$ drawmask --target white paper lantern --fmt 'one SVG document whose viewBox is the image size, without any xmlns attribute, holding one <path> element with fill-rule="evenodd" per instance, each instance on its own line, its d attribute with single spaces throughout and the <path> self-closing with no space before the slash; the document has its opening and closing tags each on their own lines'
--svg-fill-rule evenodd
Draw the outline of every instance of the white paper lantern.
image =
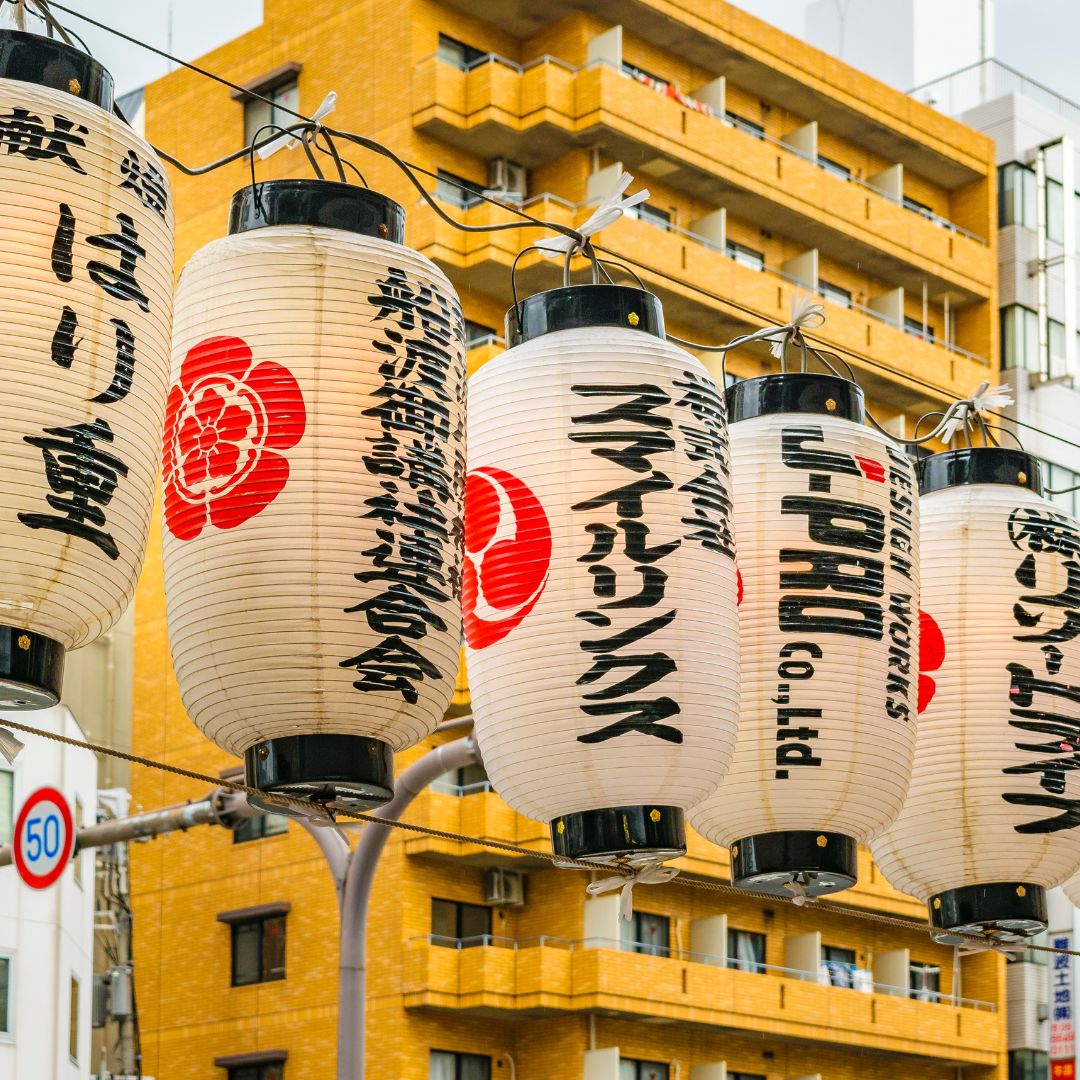
<svg viewBox="0 0 1080 1080">
<path fill-rule="evenodd" d="M 690 821 L 708 840 L 731 847 L 733 882 L 755 891 L 818 894 L 849 887 L 856 879 L 856 846 L 885 828 L 898 814 L 907 788 L 915 739 L 918 614 L 917 504 L 913 471 L 904 454 L 865 425 L 862 392 L 855 384 L 833 376 L 790 372 L 741 382 L 729 389 L 735 534 L 742 589 L 740 608 L 742 691 L 738 741 L 731 770 L 718 792 L 694 811 Z"/>
<path fill-rule="evenodd" d="M 172 293 L 172 205 L 162 169 L 151 147 L 112 113 L 112 78 L 98 63 L 74 48 L 31 34 L 0 31 L 0 323 L 5 333 L 0 355 L 0 537 L 0 707 L 30 710 L 54 705 L 60 696 L 65 650 L 89 644 L 112 625 L 131 599 L 142 562 L 152 509 L 168 370 Z"/>
<path fill-rule="evenodd" d="M 273 181 L 234 197 L 229 236 L 207 245 L 185 266 L 177 292 L 172 387 L 168 401 L 164 455 L 164 559 L 169 631 L 175 668 L 186 708 L 197 725 L 222 748 L 246 756 L 249 781 L 263 789 L 317 795 L 353 807 L 385 800 L 391 794 L 392 753 L 420 741 L 440 721 L 451 699 L 459 657 L 462 492 L 464 485 L 464 324 L 456 293 L 433 263 L 402 245 L 403 213 L 396 203 L 366 189 L 322 181 Z"/>
<path fill-rule="evenodd" d="M 738 688 L 736 581 L 730 522 L 727 436 L 722 397 L 698 360 L 665 340 L 658 299 L 640 290 L 611 286 L 562 288 L 532 297 L 506 318 L 510 350 L 485 365 L 470 380 L 469 467 L 463 597 L 469 678 L 478 741 L 488 774 L 504 800 L 524 815 L 551 823 L 555 852 L 566 856 L 646 862 L 674 856 L 684 848 L 683 811 L 711 793 L 728 766 L 734 741 Z"/>
<path fill-rule="evenodd" d="M 923 708 L 910 793 L 898 821 L 871 845 L 875 859 L 892 885 L 929 903 L 931 923 L 941 929 L 1021 938 L 1046 927 L 1045 889 L 1061 884 L 1080 864 L 1080 672 L 1080 524 L 1041 496 L 1037 460 L 1017 450 L 980 447 L 935 455 L 919 464 L 922 499 L 922 607 L 925 625 L 920 677 Z"/>
</svg>

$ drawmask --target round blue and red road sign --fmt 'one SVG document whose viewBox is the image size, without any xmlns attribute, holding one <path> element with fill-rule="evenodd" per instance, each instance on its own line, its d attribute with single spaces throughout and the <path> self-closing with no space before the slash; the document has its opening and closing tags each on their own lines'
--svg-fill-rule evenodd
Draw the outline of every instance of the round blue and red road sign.
<svg viewBox="0 0 1080 1080">
<path fill-rule="evenodd" d="M 47 889 L 59 879 L 71 858 L 74 844 L 74 825 L 71 811 L 63 794 L 52 787 L 43 787 L 31 794 L 23 805 L 15 824 L 13 844 L 13 860 L 20 876 L 27 885 L 35 889 Z"/>
</svg>

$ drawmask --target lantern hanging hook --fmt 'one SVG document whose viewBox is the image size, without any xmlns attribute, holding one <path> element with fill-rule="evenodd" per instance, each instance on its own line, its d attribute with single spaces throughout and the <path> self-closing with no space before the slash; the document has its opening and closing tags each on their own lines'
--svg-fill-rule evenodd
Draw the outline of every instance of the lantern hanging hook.
<svg viewBox="0 0 1080 1080">
<path fill-rule="evenodd" d="M 593 896 L 619 889 L 619 920 L 629 922 L 633 914 L 633 889 L 636 884 L 662 884 L 672 881 L 679 873 L 679 869 L 659 862 L 652 862 L 631 874 L 602 878 L 587 885 L 586 890 L 588 894 Z"/>
</svg>

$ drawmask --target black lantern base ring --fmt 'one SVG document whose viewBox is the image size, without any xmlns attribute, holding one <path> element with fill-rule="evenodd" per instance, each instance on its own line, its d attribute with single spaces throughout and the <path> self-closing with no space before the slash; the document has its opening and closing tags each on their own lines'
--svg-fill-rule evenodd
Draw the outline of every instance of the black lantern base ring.
<svg viewBox="0 0 1080 1080">
<path fill-rule="evenodd" d="M 963 935 L 988 938 L 996 942 L 1013 943 L 1021 942 L 1048 929 L 1046 891 L 1042 886 L 1024 882 L 995 882 L 947 890 L 932 896 L 928 902 L 929 916 L 935 940 L 945 944 L 963 944 Z"/>
<path fill-rule="evenodd" d="M 53 707 L 60 702 L 66 648 L 58 642 L 42 635 L 16 627 L 0 626 L 0 709 L 15 711 L 29 711 Z"/>
<path fill-rule="evenodd" d="M 680 857 L 686 853 L 686 839 L 684 813 L 679 807 L 641 805 L 597 809 L 570 814 L 554 819 L 550 825 L 553 851 L 558 865 L 560 859 L 582 859 L 600 863 L 636 868 Z"/>
<path fill-rule="evenodd" d="M 813 897 L 851 888 L 857 882 L 857 845 L 854 839 L 843 834 L 808 831 L 782 831 L 746 837 L 732 844 L 730 849 L 732 882 L 737 887 L 758 893 L 790 897 L 803 895 Z"/>
<path fill-rule="evenodd" d="M 324 804 L 331 809 L 362 812 L 384 804 L 393 797 L 393 751 L 387 743 L 368 737 L 339 734 L 312 734 L 271 739 L 256 744 L 245 752 L 245 777 L 247 785 L 269 793 L 310 799 Z M 305 815 L 301 810 L 283 806 L 272 800 L 249 795 L 249 803 L 264 811 L 300 817 Z"/>
</svg>

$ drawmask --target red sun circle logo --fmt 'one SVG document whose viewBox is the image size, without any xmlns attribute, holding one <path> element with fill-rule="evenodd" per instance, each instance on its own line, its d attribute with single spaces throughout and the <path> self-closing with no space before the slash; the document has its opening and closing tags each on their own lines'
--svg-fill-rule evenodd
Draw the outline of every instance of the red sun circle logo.
<svg viewBox="0 0 1080 1080">
<path fill-rule="evenodd" d="M 943 634 L 936 620 L 928 612 L 920 611 L 919 679 L 918 688 L 918 702 L 917 711 L 921 714 L 929 705 L 936 691 L 936 681 L 924 672 L 936 671 L 942 666 L 945 656 L 945 644 Z"/>
<path fill-rule="evenodd" d="M 552 547 L 551 529 L 546 513 L 534 493 L 517 476 L 496 467 L 486 466 L 471 471 L 467 476 L 464 519 L 465 557 L 462 591 L 465 640 L 472 649 L 483 649 L 505 638 L 534 609 L 548 581 Z"/>
</svg>

